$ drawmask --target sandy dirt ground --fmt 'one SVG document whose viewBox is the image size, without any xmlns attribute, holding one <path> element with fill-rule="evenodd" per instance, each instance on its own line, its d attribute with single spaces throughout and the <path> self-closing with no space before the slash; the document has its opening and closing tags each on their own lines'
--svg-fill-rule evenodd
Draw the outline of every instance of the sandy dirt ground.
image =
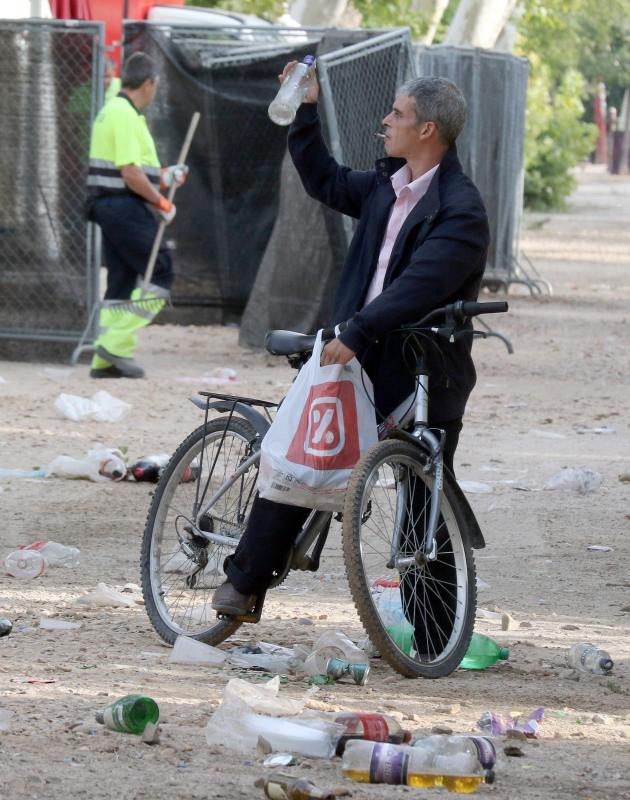
<svg viewBox="0 0 630 800">
<path fill-rule="evenodd" d="M 567 213 L 526 217 L 521 245 L 555 293 L 532 296 L 521 286 L 510 291 L 510 312 L 494 324 L 514 345 L 512 356 L 497 338 L 475 344 L 479 381 L 471 399 L 456 461 L 459 479 L 486 483 L 492 491 L 468 495 L 485 535 L 488 548 L 477 552 L 478 574 L 490 586 L 479 593 L 479 606 L 510 612 L 516 623 L 508 632 L 487 619 L 476 626 L 510 648 L 510 660 L 482 672 L 458 671 L 441 681 L 406 680 L 375 659 L 367 687 L 344 683 L 322 687 L 311 702 L 321 709 L 382 710 L 423 734 L 438 726 L 461 732 L 473 731 L 482 712 L 546 708 L 538 739 L 519 743 L 524 757 L 502 759 L 494 786 L 481 787 L 477 794 L 503 800 L 518 798 L 630 798 L 630 602 L 628 477 L 630 472 L 630 226 L 628 220 L 630 181 L 589 169 L 581 173 Z M 266 771 L 259 756 L 206 745 L 204 727 L 235 669 L 171 665 L 142 607 L 77 612 L 69 603 L 102 581 L 116 587 L 139 582 L 139 547 L 152 485 L 0 477 L 2 557 L 20 544 L 47 538 L 81 548 L 80 568 L 54 569 L 33 582 L 0 577 L 0 614 L 13 619 L 14 633 L 0 641 L 0 709 L 13 712 L 8 730 L 0 733 L 0 796 L 8 798 L 246 798 L 263 796 L 253 782 Z M 247 395 L 281 398 L 293 374 L 284 361 L 238 348 L 236 328 L 155 326 L 143 336 L 139 354 L 150 376 L 145 380 L 93 385 L 86 364 L 66 372 L 44 372 L 55 365 L 0 362 L 0 467 L 25 469 L 45 465 L 60 453 L 79 456 L 95 443 L 128 447 L 130 456 L 172 450 L 202 419 L 188 399 L 196 386 L 177 382 L 177 377 L 198 376 L 214 367 L 231 367 L 238 372 L 238 390 Z M 338 531 L 334 531 L 318 574 L 297 573 L 269 597 L 262 624 L 243 627 L 224 647 L 263 640 L 285 645 L 312 643 L 324 630 L 340 629 L 357 639 L 363 634 L 346 588 Z M 118 696 L 139 691 L 159 702 L 162 716 L 162 743 L 151 748 L 134 736 L 110 733 L 94 723 L 94 712 Z M 102 387 L 133 405 L 131 413 L 120 423 L 71 422 L 57 415 L 52 404 L 61 391 L 87 396 Z M 305 776 L 326 788 L 345 786 L 354 798 L 436 795 L 439 791 L 353 784 L 342 777 L 340 761 L 302 760 L 288 772 Z M 611 652 L 616 667 L 609 678 L 575 673 L 564 662 L 569 645 L 589 639 Z M 603 476 L 602 487 L 591 493 L 541 490 L 546 481 L 563 467 L 591 468 Z M 81 622 L 80 630 L 48 631 L 38 627 L 42 614 Z M 288 680 L 280 691 L 301 698 L 308 687 L 300 680 Z M 589 551 L 589 545 L 606 545 L 610 551 Z M 53 680 L 49 683 L 28 683 L 27 678 Z"/>
</svg>

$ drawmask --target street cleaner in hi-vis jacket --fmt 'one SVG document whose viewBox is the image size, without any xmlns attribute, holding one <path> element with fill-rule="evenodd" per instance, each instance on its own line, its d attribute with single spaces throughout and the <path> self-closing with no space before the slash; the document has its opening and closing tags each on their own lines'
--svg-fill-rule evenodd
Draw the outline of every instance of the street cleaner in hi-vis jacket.
<svg viewBox="0 0 630 800">
<path fill-rule="evenodd" d="M 133 358 L 137 343 L 137 331 L 150 323 L 165 305 L 174 276 L 170 253 L 164 245 L 160 247 L 153 275 L 146 292 L 142 292 L 141 286 L 157 231 L 159 217 L 169 224 L 175 216 L 176 206 L 160 193 L 160 189 L 183 184 L 187 176 L 187 166 L 175 165 L 161 169 L 153 139 L 141 111 L 154 100 L 158 84 L 156 63 L 147 55 L 138 51 L 128 59 L 123 68 L 121 91 L 107 102 L 96 117 L 92 130 L 88 182 L 89 197 L 88 218 L 101 227 L 108 278 L 104 304 L 99 315 L 99 329 L 90 374 L 92 378 L 143 378 L 144 370 Z"/>
</svg>

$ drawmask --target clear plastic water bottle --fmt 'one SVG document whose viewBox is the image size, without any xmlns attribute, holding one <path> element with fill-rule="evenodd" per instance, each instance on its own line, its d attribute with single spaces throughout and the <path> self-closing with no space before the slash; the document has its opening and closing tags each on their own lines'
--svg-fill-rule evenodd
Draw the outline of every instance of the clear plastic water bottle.
<svg viewBox="0 0 630 800">
<path fill-rule="evenodd" d="M 306 93 L 308 80 L 315 65 L 315 59 L 314 55 L 308 55 L 287 74 L 276 96 L 268 108 L 268 115 L 275 124 L 283 126 L 290 125 L 293 121 Z"/>
<path fill-rule="evenodd" d="M 572 645 L 567 655 L 567 662 L 571 668 L 584 672 L 589 672 L 595 674 L 607 674 L 612 670 L 614 663 L 609 653 L 588 642 L 582 642 Z"/>
<path fill-rule="evenodd" d="M 140 695 L 128 695 L 117 700 L 95 715 L 96 721 L 111 730 L 139 735 L 143 734 L 148 724 L 157 724 L 159 717 L 159 709 L 157 704 L 152 698 Z"/>
<path fill-rule="evenodd" d="M 29 551 L 36 551 L 42 555 L 49 566 L 57 566 L 69 568 L 74 568 L 80 565 L 80 551 L 78 548 L 64 545 L 57 542 L 46 540 L 42 540 L 19 549 L 24 552 Z"/>
<path fill-rule="evenodd" d="M 28 550 L 19 550 L 9 554 L 4 560 L 4 564 L 7 574 L 17 578 L 26 579 L 31 579 L 41 576 L 46 570 L 48 565 L 46 560 L 40 552 Z"/>
</svg>

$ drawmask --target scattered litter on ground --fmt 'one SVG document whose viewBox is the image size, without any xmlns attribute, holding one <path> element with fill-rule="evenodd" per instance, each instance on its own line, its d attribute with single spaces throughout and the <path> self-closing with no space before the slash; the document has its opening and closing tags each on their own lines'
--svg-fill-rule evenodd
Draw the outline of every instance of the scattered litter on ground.
<svg viewBox="0 0 630 800">
<path fill-rule="evenodd" d="M 585 494 L 596 490 L 603 484 L 603 478 L 601 474 L 588 468 L 567 468 L 565 467 L 555 474 L 544 484 L 543 489 L 548 490 L 570 490 L 578 492 L 580 494 Z"/>
<path fill-rule="evenodd" d="M 510 731 L 515 731 L 524 735 L 529 738 L 536 738 L 538 730 L 542 721 L 544 713 L 544 707 L 539 707 L 533 711 L 526 717 L 521 714 L 513 715 L 507 712 L 502 716 L 493 711 L 484 712 L 477 723 L 477 727 L 486 734 L 494 736 L 501 735 L 505 735 Z"/>
<path fill-rule="evenodd" d="M 47 470 L 42 468 L 37 467 L 29 470 L 24 469 L 4 468 L 0 468 L 0 477 L 10 477 L 33 478 L 42 478 L 47 476 Z"/>
<path fill-rule="evenodd" d="M 46 560 L 42 554 L 36 551 L 24 550 L 17 550 L 7 555 L 4 560 L 4 565 L 6 573 L 11 576 L 20 579 L 32 579 L 43 575 L 46 571 L 48 565 Z"/>
<path fill-rule="evenodd" d="M 103 582 L 99 582 L 95 590 L 87 594 L 74 599 L 71 604 L 77 606 L 108 607 L 134 607 L 136 604 L 135 600 L 127 595 L 117 591 Z"/>
<path fill-rule="evenodd" d="M 55 618 L 51 618 L 42 616 L 39 621 L 39 628 L 46 630 L 71 630 L 81 628 L 81 623 L 64 620 Z"/>
<path fill-rule="evenodd" d="M 13 626 L 12 622 L 6 618 L 0 618 L 0 638 L 7 636 L 11 633 Z"/>
<path fill-rule="evenodd" d="M 176 640 L 173 649 L 169 655 L 168 662 L 176 664 L 202 664 L 215 666 L 223 664 L 226 660 L 227 655 L 224 651 L 186 636 L 180 635 Z"/>
<path fill-rule="evenodd" d="M 600 545 L 594 544 L 590 545 L 585 548 L 589 551 L 612 552 L 613 548 L 609 546 L 605 545 Z"/>
<path fill-rule="evenodd" d="M 67 546 L 51 540 L 41 540 L 27 545 L 22 545 L 18 547 L 21 552 L 29 552 L 33 551 L 38 553 L 45 559 L 47 567 L 56 567 L 75 568 L 79 566 L 80 560 L 80 550 L 75 547 Z"/>
<path fill-rule="evenodd" d="M 101 482 L 109 480 L 119 481 L 125 478 L 127 471 L 124 455 L 118 448 L 108 448 L 100 446 L 89 450 L 83 458 L 75 458 L 64 455 L 57 456 L 48 466 L 47 475 L 54 475 L 58 477 L 74 479 L 88 479 L 95 482 Z"/>
<path fill-rule="evenodd" d="M 233 385 L 238 384 L 236 371 L 229 368 L 214 368 L 198 377 L 190 376 L 176 377 L 175 381 L 179 383 L 190 384 Z"/>
<path fill-rule="evenodd" d="M 297 762 L 296 757 L 289 753 L 275 753 L 264 759 L 263 766 L 268 767 L 291 766 L 295 765 Z"/>
<path fill-rule="evenodd" d="M 509 614 L 505 612 L 493 611 L 482 608 L 477 608 L 476 612 L 476 616 L 480 618 L 492 620 L 500 623 L 502 630 L 507 631 L 516 627 L 516 620 Z"/>
<path fill-rule="evenodd" d="M 528 431 L 528 435 L 535 435 L 543 438 L 554 439 L 565 439 L 567 438 L 566 434 L 550 431 L 545 431 L 537 429 L 531 429 Z"/>
<path fill-rule="evenodd" d="M 130 404 L 114 397 L 104 390 L 99 390 L 91 398 L 61 393 L 54 403 L 54 408 L 64 417 L 73 421 L 81 421 L 90 419 L 101 422 L 118 422 L 128 415 L 132 407 Z"/>
<path fill-rule="evenodd" d="M 476 494 L 490 493 L 493 492 L 493 488 L 490 484 L 482 482 L 465 480 L 458 480 L 457 482 L 459 486 L 465 493 Z"/>
<path fill-rule="evenodd" d="M 119 698 L 100 711 L 96 713 L 95 718 L 98 723 L 103 725 L 109 730 L 143 736 L 147 728 L 151 726 L 147 734 L 147 739 L 143 738 L 146 743 L 159 743 L 159 731 L 158 727 L 159 715 L 159 708 L 156 702 L 151 698 L 146 696 L 135 694 Z"/>
<path fill-rule="evenodd" d="M 612 434 L 616 433 L 616 429 L 609 426 L 602 426 L 600 427 L 579 427 L 575 429 L 576 433 L 581 434 L 587 434 L 589 433 L 602 435 L 603 434 Z"/>
</svg>

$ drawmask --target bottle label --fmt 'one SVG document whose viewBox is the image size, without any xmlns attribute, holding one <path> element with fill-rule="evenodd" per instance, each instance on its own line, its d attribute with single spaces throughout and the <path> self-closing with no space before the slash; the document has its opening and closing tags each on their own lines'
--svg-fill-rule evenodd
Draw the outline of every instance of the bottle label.
<svg viewBox="0 0 630 800">
<path fill-rule="evenodd" d="M 129 732 L 129 729 L 126 724 L 124 718 L 124 708 L 122 704 L 117 703 L 104 709 L 103 714 L 103 724 L 110 730 L 121 732 Z"/>
<path fill-rule="evenodd" d="M 370 783 L 381 783 L 397 785 L 406 784 L 408 771 L 409 759 L 409 755 L 403 751 L 398 750 L 396 747 L 390 745 L 376 743 L 373 748 L 370 765 Z"/>
<path fill-rule="evenodd" d="M 496 762 L 496 749 L 494 744 L 488 737 L 474 736 L 469 736 L 468 739 L 473 742 L 477 750 L 477 754 L 478 760 L 482 767 L 488 770 L 493 768 Z"/>
<path fill-rule="evenodd" d="M 382 716 L 377 714 L 362 713 L 357 715 L 361 723 L 365 739 L 370 741 L 381 742 L 387 742 L 389 734 L 389 729 L 386 721 Z"/>
</svg>

